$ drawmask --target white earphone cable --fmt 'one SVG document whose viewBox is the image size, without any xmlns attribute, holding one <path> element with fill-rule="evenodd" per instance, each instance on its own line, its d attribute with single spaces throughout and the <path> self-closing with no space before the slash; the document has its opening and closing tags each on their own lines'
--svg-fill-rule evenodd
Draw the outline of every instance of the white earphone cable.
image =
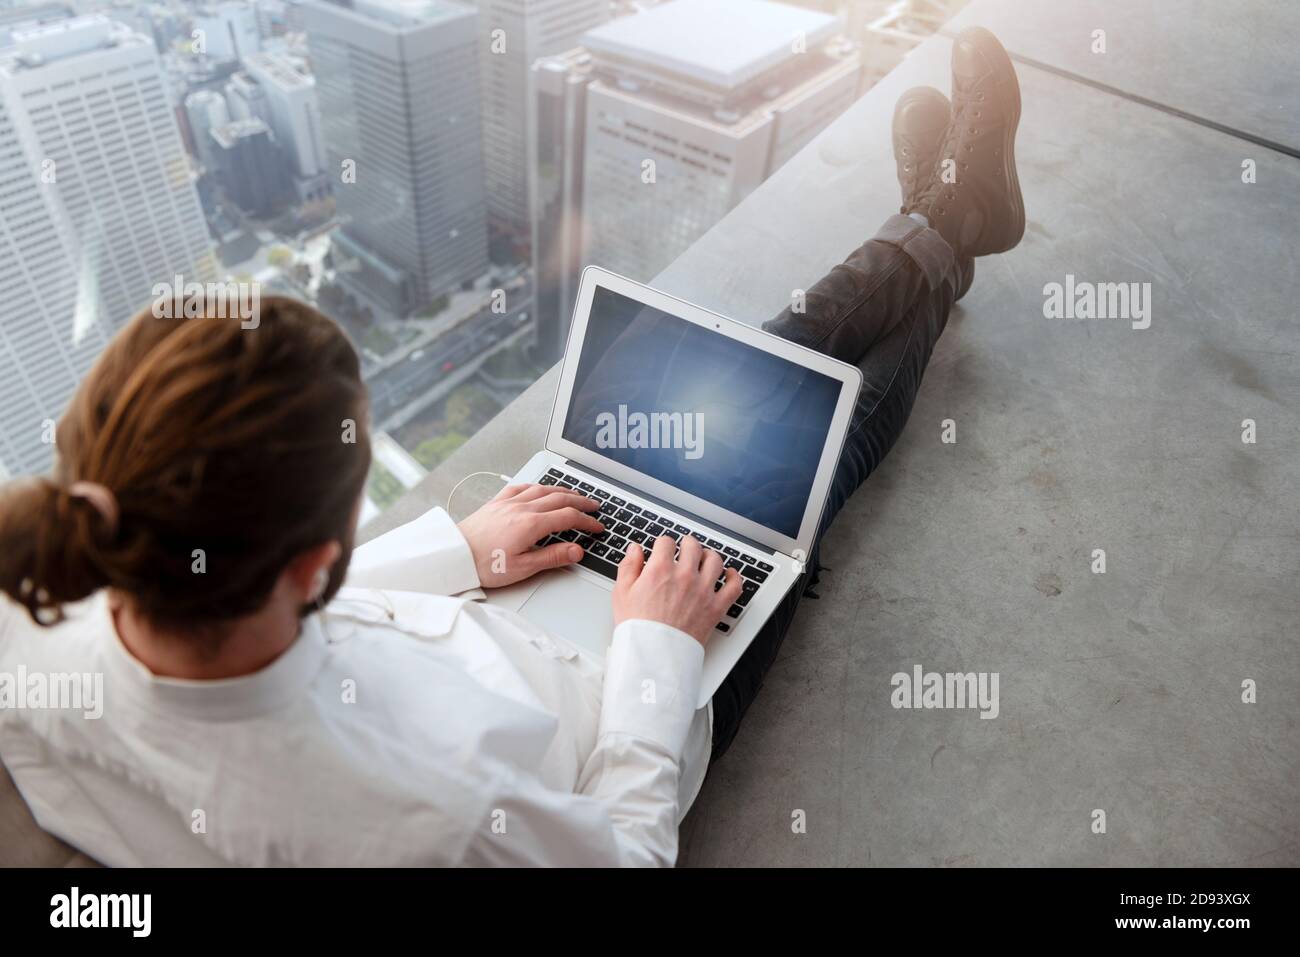
<svg viewBox="0 0 1300 957">
<path fill-rule="evenodd" d="M 445 508 L 448 514 L 452 514 L 451 506 L 452 500 L 455 494 L 464 483 L 470 479 L 479 476 L 490 476 L 498 478 L 502 481 L 508 483 L 511 481 L 511 477 L 504 474 L 487 471 L 476 471 L 466 475 L 454 485 L 449 494 Z"/>
</svg>

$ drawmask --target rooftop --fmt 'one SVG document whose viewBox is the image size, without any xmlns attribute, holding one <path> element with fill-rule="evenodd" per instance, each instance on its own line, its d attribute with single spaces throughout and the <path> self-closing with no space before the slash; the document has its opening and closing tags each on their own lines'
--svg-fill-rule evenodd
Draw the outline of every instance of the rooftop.
<svg viewBox="0 0 1300 957">
<path fill-rule="evenodd" d="M 740 86 L 791 56 L 797 39 L 811 49 L 841 31 L 839 18 L 805 8 L 761 0 L 672 0 L 639 13 L 612 21 L 585 34 L 580 42 L 595 54 L 635 61 L 726 89 Z"/>
<path fill-rule="evenodd" d="M 260 52 L 244 58 L 245 68 L 260 74 L 259 78 L 264 77 L 268 78 L 278 86 L 284 88 L 305 88 L 314 86 L 314 78 L 301 72 L 295 68 L 285 55 L 273 52 Z"/>
<path fill-rule="evenodd" d="M 335 3 L 331 1 L 325 5 L 339 6 L 375 20 L 397 27 L 415 27 L 475 14 L 473 10 L 464 6 L 444 0 L 349 0 L 345 2 Z"/>
<path fill-rule="evenodd" d="M 250 118 L 230 122 L 210 129 L 210 134 L 220 147 L 227 149 L 231 148 L 244 138 L 261 134 L 269 134 L 269 128 L 264 121 L 258 118 Z"/>
<path fill-rule="evenodd" d="M 51 62 L 125 44 L 153 44 L 149 40 L 134 33 L 128 27 L 101 14 L 93 14 L 53 20 L 46 22 L 18 27 L 11 32 L 11 45 L 0 48 L 0 69 L 34 69 Z"/>
<path fill-rule="evenodd" d="M 75 17 L 75 12 L 69 5 L 59 2 L 37 2 L 19 6 L 0 8 L 0 47 L 7 45 L 12 28 L 53 20 Z"/>
</svg>

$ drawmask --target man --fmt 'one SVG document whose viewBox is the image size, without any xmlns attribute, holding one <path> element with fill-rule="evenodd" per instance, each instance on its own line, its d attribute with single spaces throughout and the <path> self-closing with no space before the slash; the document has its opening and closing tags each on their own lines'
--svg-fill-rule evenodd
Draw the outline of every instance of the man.
<svg viewBox="0 0 1300 957">
<path fill-rule="evenodd" d="M 73 430 L 95 454 L 73 464 L 66 487 L 47 482 L 0 520 L 0 587 L 40 622 L 62 602 L 75 603 L 63 622 L 42 629 L 0 609 L 0 672 L 103 675 L 103 695 L 83 709 L 102 714 L 0 711 L 0 752 L 40 824 L 107 864 L 671 865 L 677 854 L 677 828 L 710 766 L 729 747 L 817 567 L 790 593 L 705 709 L 695 710 L 705 643 L 740 587 L 735 574 L 715 593 L 723 559 L 688 536 L 676 562 L 672 538 L 628 551 L 613 594 L 615 632 L 603 667 L 508 611 L 469 597 L 581 557 L 574 544 L 531 545 L 565 527 L 599 531 L 592 500 L 540 486 L 512 486 L 456 527 L 441 508 L 356 550 L 344 589 L 331 601 L 351 540 L 312 499 L 342 493 L 335 474 L 304 473 L 320 490 L 284 489 L 263 453 L 338 427 L 336 388 L 291 421 L 275 388 L 293 374 L 309 399 L 312 349 L 275 348 L 275 338 L 239 339 L 198 361 L 213 342 L 172 326 L 165 332 L 178 346 L 144 344 L 98 371 L 171 396 L 182 372 L 194 396 L 173 411 L 136 404 L 111 417 L 115 433 L 97 419 L 121 391 L 108 379 L 78 399 Z M 953 42 L 953 103 L 931 88 L 909 91 L 898 103 L 892 132 L 903 199 L 900 214 L 808 291 L 806 312 L 783 311 L 765 329 L 858 366 L 865 379 L 822 523 L 822 531 L 897 440 L 951 306 L 971 284 L 974 257 L 1010 250 L 1024 233 L 1024 215 L 1013 157 L 1020 93 L 1009 57 L 989 32 L 970 28 Z M 179 540 L 189 563 L 190 524 L 214 536 L 227 524 L 217 503 L 246 518 L 240 536 L 264 533 L 269 547 L 292 549 L 263 574 L 232 561 L 203 579 L 181 573 L 164 588 L 139 570 L 169 563 Z M 337 331 L 288 304 L 246 336 L 329 336 L 344 381 L 360 390 L 354 354 L 341 355 Z M 236 416 L 223 378 L 202 363 L 245 361 L 240 374 L 274 399 L 255 404 L 247 385 Z M 206 426 L 203 453 L 218 445 L 223 456 L 203 459 L 239 478 L 223 489 L 191 466 L 191 433 Z M 332 442 L 315 452 L 349 471 L 353 499 L 367 465 Z M 240 613 L 218 630 L 189 628 L 233 601 Z M 159 504 L 152 488 L 164 472 L 187 510 Z M 274 525 L 292 509 L 313 529 L 288 540 Z M 230 415 L 228 426 L 179 417 Z M 146 455 L 165 456 L 157 468 L 140 464 Z M 73 454 L 61 427 L 60 457 Z M 250 513 L 242 496 L 262 496 Z"/>
</svg>

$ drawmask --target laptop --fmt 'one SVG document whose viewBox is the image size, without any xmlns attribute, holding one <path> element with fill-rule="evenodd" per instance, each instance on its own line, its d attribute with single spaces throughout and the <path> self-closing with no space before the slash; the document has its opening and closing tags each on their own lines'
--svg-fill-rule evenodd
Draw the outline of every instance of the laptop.
<svg viewBox="0 0 1300 957">
<path fill-rule="evenodd" d="M 695 537 L 741 575 L 743 590 L 707 642 L 698 708 L 705 705 L 797 580 L 811 551 L 863 377 L 856 368 L 593 265 L 583 271 L 545 446 L 514 475 L 513 482 L 535 482 L 572 490 L 601 501 L 599 518 L 606 530 L 600 537 L 570 529 L 536 544 L 577 541 L 585 550 L 583 561 L 489 593 L 489 601 L 509 608 L 602 660 L 614 632 L 611 595 L 619 563 L 632 541 L 650 549 L 658 536 Z"/>
</svg>

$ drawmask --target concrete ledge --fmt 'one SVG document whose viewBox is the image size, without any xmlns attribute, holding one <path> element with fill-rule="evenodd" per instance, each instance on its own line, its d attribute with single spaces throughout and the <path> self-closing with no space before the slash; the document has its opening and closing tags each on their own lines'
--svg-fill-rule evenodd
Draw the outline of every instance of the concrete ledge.
<svg viewBox="0 0 1300 957">
<path fill-rule="evenodd" d="M 717 865 L 1295 865 L 1300 862 L 1300 663 L 1294 630 L 1300 617 L 1300 516 L 1294 484 L 1300 440 L 1296 321 L 1300 161 L 1050 71 L 1021 68 L 1024 111 L 1017 148 L 1029 222 L 1024 243 L 1009 254 L 979 261 L 973 290 L 952 317 L 903 438 L 827 536 L 822 601 L 806 603 L 729 756 L 712 772 L 683 832 L 682 863 Z M 933 38 L 655 280 L 666 290 L 757 325 L 861 242 L 898 204 L 888 132 L 894 102 L 905 88 L 926 83 L 947 91 L 949 40 Z M 370 529 L 369 536 L 443 502 L 452 484 L 471 470 L 511 471 L 542 443 L 555 383 L 554 369 Z M 928 670 L 999 672 L 1002 708 L 995 721 L 962 711 L 901 711 L 890 707 L 891 675 L 919 664 Z M 1135 331 L 1127 321 L 1045 319 L 1044 286 L 1071 276 L 1094 282 L 1151 282 L 1152 327 Z M 1151 35 L 1139 47 L 1156 70 L 1184 71 L 1189 51 Z M 500 484 L 490 481 L 458 503 L 461 514 Z M 1259 704 L 1242 704 L 1242 680 L 1259 682 Z M 1257 184 L 1241 183 L 1242 157 L 1257 160 Z M 1107 574 L 1090 572 L 1092 550 L 1107 549 Z M 940 443 L 940 422 L 955 419 L 958 443 Z M 1258 444 L 1241 443 L 1244 418 L 1258 422 Z M 1091 813 L 1106 810 L 1108 834 L 1091 833 Z M 793 810 L 806 812 L 807 834 L 791 834 Z M 1111 3 L 1109 20 L 1122 29 L 1128 5 Z M 1199 72 L 1200 84 L 1232 83 L 1232 77 Z M 962 21 L 980 22 L 986 7 L 974 4 Z"/>
</svg>

